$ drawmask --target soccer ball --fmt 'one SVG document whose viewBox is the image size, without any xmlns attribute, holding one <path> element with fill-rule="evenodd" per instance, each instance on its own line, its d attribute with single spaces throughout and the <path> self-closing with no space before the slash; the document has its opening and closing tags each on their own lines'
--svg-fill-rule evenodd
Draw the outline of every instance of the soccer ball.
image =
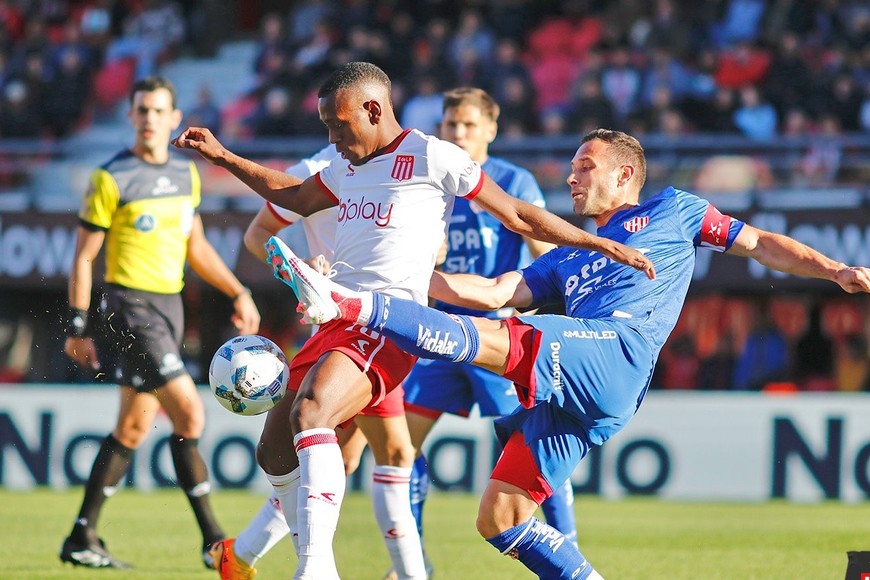
<svg viewBox="0 0 870 580">
<path fill-rule="evenodd" d="M 289 369 L 284 353 L 273 341 L 258 335 L 245 335 L 230 339 L 217 350 L 212 359 L 209 369 L 209 383 L 214 396 L 223 407 L 236 414 L 250 416 L 261 414 L 271 409 L 282 399 L 286 392 Z"/>
</svg>

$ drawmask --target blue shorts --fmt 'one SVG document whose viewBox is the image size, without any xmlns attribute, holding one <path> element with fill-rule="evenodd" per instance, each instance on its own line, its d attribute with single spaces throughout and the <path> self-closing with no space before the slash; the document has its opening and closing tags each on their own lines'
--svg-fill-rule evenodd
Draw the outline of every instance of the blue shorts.
<svg viewBox="0 0 870 580">
<path fill-rule="evenodd" d="M 406 404 L 428 410 L 453 414 L 467 417 L 475 403 L 479 406 L 480 416 L 503 416 L 517 408 L 518 403 L 515 390 L 512 382 L 489 371 L 469 364 L 460 364 L 444 361 L 420 359 L 404 382 Z"/>
<path fill-rule="evenodd" d="M 639 406 L 648 387 L 655 361 L 655 354 L 645 339 L 622 319 L 579 319 L 555 315 L 537 315 L 514 318 L 508 323 L 515 328 L 533 327 L 534 339 L 517 345 L 512 337 L 509 369 L 518 368 L 506 374 L 520 387 L 521 402 L 526 409 L 542 404 L 558 406 L 566 416 L 572 418 L 575 426 L 583 430 L 591 444 L 600 445 L 625 426 Z M 527 433 L 526 440 L 532 441 Z"/>
</svg>

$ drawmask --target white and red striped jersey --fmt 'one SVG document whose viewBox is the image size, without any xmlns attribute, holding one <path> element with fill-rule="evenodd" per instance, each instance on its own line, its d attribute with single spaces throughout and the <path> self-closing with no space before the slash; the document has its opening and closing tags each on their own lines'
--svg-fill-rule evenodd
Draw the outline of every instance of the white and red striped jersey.
<svg viewBox="0 0 870 580">
<path fill-rule="evenodd" d="M 337 203 L 338 209 L 333 265 L 337 273 L 333 280 L 354 290 L 372 290 L 425 303 L 431 275 L 439 249 L 445 240 L 447 225 L 455 197 L 473 198 L 483 185 L 483 174 L 479 165 L 461 147 L 415 130 L 406 130 L 383 152 L 360 165 L 353 165 L 338 156 L 315 176 L 319 184 Z"/>
</svg>

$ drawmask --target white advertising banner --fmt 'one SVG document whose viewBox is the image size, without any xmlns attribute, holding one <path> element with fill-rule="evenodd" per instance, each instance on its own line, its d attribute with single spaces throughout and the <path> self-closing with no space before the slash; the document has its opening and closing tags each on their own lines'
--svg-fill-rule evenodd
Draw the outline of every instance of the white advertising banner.
<svg viewBox="0 0 870 580">
<path fill-rule="evenodd" d="M 628 427 L 583 461 L 572 477 L 576 492 L 615 498 L 631 495 L 649 495 L 678 500 L 759 501 L 776 498 L 798 501 L 840 500 L 859 501 L 870 498 L 870 394 L 827 394 L 765 395 L 755 393 L 651 392 Z M 113 429 L 118 405 L 118 391 L 110 387 L 0 385 L 0 486 L 17 489 L 44 486 L 61 488 L 84 483 L 101 440 Z M 489 419 L 444 416 L 425 445 L 434 487 L 441 489 L 481 492 L 498 453 Z M 201 446 L 216 486 L 244 488 L 266 492 L 269 486 L 255 462 L 254 451 L 264 418 L 234 416 L 219 406 L 206 388 L 202 390 L 208 420 Z M 173 485 L 174 472 L 167 443 L 172 428 L 165 417 L 159 417 L 153 433 L 138 451 L 126 484 L 143 489 Z M 351 479 L 352 488 L 367 488 L 372 459 L 367 455 L 360 470 Z"/>
</svg>

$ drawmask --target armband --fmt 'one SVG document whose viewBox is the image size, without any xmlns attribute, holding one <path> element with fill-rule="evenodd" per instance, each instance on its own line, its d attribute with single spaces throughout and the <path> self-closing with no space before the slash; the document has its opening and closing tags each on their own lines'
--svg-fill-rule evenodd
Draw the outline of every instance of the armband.
<svg viewBox="0 0 870 580">
<path fill-rule="evenodd" d="M 86 309 L 78 308 L 70 306 L 68 311 L 66 332 L 67 336 L 79 338 L 86 336 L 88 321 L 88 312 Z"/>
</svg>

